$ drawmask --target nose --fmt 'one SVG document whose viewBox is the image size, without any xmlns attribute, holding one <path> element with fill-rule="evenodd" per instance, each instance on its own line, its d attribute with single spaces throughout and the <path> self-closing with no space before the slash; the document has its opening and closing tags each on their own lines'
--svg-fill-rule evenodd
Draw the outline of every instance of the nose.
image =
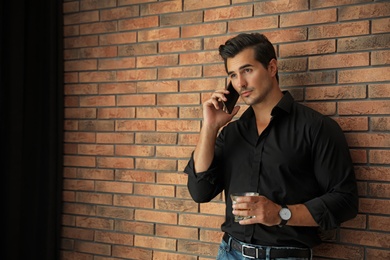
<svg viewBox="0 0 390 260">
<path fill-rule="evenodd" d="M 237 79 L 237 83 L 236 81 L 237 86 L 241 88 L 245 88 L 247 86 L 247 82 L 244 76 L 245 75 L 239 74 L 238 73 Z"/>
</svg>

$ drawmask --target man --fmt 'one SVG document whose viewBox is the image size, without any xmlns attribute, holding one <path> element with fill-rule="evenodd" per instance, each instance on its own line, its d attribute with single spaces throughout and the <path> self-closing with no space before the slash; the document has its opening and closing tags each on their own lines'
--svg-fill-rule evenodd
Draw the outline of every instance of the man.
<svg viewBox="0 0 390 260">
<path fill-rule="evenodd" d="M 198 143 L 185 171 L 188 175 L 188 188 L 193 199 L 199 203 L 208 202 L 224 190 L 226 201 L 226 219 L 222 226 L 224 234 L 217 259 L 311 259 L 311 249 L 320 243 L 319 230 L 336 229 L 342 222 L 356 217 L 358 204 L 356 182 L 348 147 L 341 129 L 333 120 L 309 108 L 295 102 L 289 92 L 282 92 L 279 86 L 277 60 L 273 46 L 265 36 L 260 34 L 240 34 L 219 47 L 219 51 L 224 61 L 229 80 L 242 99 L 249 107 L 238 120 L 230 122 L 240 109 L 237 105 L 229 115 L 222 108 L 221 102 L 226 100 L 227 90 L 217 90 L 203 105 L 203 122 Z M 256 192 L 261 195 L 240 197 L 233 206 L 229 196 L 235 192 Z M 235 223 L 233 215 L 248 216 L 252 217 Z"/>
</svg>

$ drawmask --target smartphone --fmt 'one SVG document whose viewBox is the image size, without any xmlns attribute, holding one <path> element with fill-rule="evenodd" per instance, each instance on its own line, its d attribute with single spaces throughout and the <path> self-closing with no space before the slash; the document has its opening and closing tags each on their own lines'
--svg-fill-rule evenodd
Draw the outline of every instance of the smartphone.
<svg viewBox="0 0 390 260">
<path fill-rule="evenodd" d="M 225 94 L 225 96 L 227 99 L 227 101 L 223 102 L 224 107 L 224 111 L 229 112 L 227 113 L 231 114 L 236 104 L 239 97 L 239 93 L 235 90 L 231 82 L 230 82 L 228 86 L 227 85 L 227 90 L 229 90 L 229 94 Z"/>
</svg>

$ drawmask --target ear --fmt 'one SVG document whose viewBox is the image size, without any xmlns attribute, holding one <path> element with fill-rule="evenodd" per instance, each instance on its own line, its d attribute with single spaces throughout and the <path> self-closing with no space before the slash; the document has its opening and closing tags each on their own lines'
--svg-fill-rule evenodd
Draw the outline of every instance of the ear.
<svg viewBox="0 0 390 260">
<path fill-rule="evenodd" d="M 274 77 L 275 77 L 278 71 L 277 61 L 276 59 L 272 59 L 269 63 L 268 68 L 268 70 L 271 76 Z"/>
</svg>

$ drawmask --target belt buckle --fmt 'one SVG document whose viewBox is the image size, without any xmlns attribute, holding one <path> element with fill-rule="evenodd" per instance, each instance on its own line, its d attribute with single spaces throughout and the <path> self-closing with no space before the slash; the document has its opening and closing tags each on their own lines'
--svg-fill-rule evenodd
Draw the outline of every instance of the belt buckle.
<svg viewBox="0 0 390 260">
<path fill-rule="evenodd" d="M 244 245 L 243 243 L 241 250 L 242 255 L 245 257 L 252 259 L 257 259 L 258 257 L 258 248 L 252 246 Z M 244 252 L 245 248 L 252 249 L 256 250 L 255 251 L 255 256 L 250 256 L 245 254 Z"/>
</svg>

